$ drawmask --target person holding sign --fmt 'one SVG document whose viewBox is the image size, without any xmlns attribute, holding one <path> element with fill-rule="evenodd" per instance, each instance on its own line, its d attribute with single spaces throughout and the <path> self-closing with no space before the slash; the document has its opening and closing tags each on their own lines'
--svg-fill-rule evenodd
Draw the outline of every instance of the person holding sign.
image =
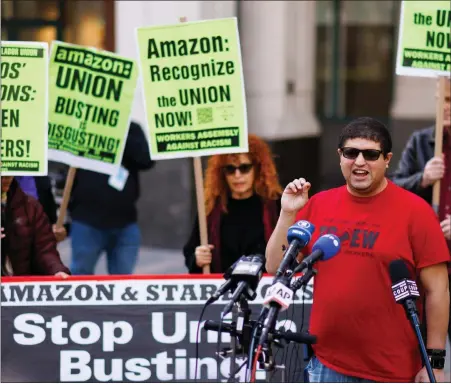
<svg viewBox="0 0 451 384">
<path fill-rule="evenodd" d="M 28 196 L 22 191 L 17 182 L 12 176 L 3 176 L 1 180 L 2 203 L 1 254 L 1 271 L 3 276 L 8 275 L 18 276 L 29 275 L 55 275 L 66 279 L 70 272 L 62 263 L 56 246 L 57 242 L 48 219 L 41 205 L 35 198 Z"/>
<path fill-rule="evenodd" d="M 281 188 L 270 148 L 264 141 L 255 135 L 249 135 L 249 152 L 240 154 L 214 155 L 209 159 L 206 171 L 205 186 L 205 193 L 208 237 L 210 245 L 200 245 L 200 236 L 197 218 L 191 235 L 183 250 L 186 265 L 190 273 L 202 273 L 202 266 L 211 264 L 211 273 L 223 273 L 236 261 L 242 256 L 254 254 L 264 254 L 267 242 L 276 224 L 280 209 Z"/>
<path fill-rule="evenodd" d="M 441 156 L 434 156 L 435 140 L 435 127 L 430 127 L 414 132 L 409 139 L 404 149 L 397 168 L 392 176 L 393 182 L 402 187 L 420 196 L 430 204 L 432 204 L 433 190 L 433 186 L 435 182 L 440 181 L 440 200 L 438 213 L 438 217 L 444 236 L 447 241 L 449 249 L 451 253 L 451 89 L 450 82 L 446 80 L 445 85 L 443 116 L 443 152 Z M 451 265 L 448 269 L 451 294 Z M 451 321 L 448 328 L 448 335 L 451 341 Z M 438 93 L 439 80 L 437 83 L 437 99 Z"/>
<path fill-rule="evenodd" d="M 141 237 L 137 221 L 137 213 L 136 203 L 139 197 L 139 172 L 150 169 L 154 164 L 150 157 L 149 149 L 146 138 L 140 125 L 132 122 L 128 134 L 119 174 L 114 177 L 84 169 L 78 169 L 74 181 L 69 208 L 72 220 L 70 233 L 72 245 L 72 253 L 71 270 L 74 275 L 93 275 L 98 259 L 103 251 L 107 252 L 108 273 L 113 274 L 132 274 L 138 257 Z"/>
<path fill-rule="evenodd" d="M 282 246 L 287 244 L 286 235 L 289 227 L 297 220 L 307 220 L 317 226 L 312 239 L 299 256 L 299 260 L 311 253 L 312 247 L 320 236 L 330 233 L 340 237 L 341 251 L 333 258 L 317 263 L 309 331 L 319 339 L 313 346 L 314 354 L 307 368 L 310 382 L 404 382 L 421 381 L 427 375 L 422 363 L 417 339 L 403 308 L 393 298 L 389 266 L 393 260 L 401 259 L 406 263 L 412 277 L 417 275 L 422 288 L 420 293 L 426 300 L 428 319 L 428 349 L 443 352 L 446 343 L 449 297 L 446 266 L 449 256 L 446 244 L 432 208 L 420 198 L 387 180 L 386 171 L 392 157 L 392 140 L 386 127 L 374 118 L 365 117 L 354 120 L 344 127 L 339 138 L 337 151 L 341 169 L 346 185 L 316 194 L 309 199 L 310 182 L 301 177 L 289 183 L 283 192 L 280 217 L 266 249 L 266 266 L 269 273 L 274 274 L 280 265 L 283 255 Z M 444 381 L 444 373 L 438 362 L 434 372 L 438 381 Z"/>
</svg>

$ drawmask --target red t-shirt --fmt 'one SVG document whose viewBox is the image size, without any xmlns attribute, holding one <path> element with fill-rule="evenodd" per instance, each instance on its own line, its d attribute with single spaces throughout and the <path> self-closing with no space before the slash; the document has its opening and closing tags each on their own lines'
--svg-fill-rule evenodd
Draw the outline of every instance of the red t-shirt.
<svg viewBox="0 0 451 384">
<path fill-rule="evenodd" d="M 422 366 L 418 343 L 412 327 L 409 322 L 402 305 L 396 303 L 392 293 L 389 266 L 391 261 L 401 258 L 407 262 L 413 278 L 419 274 L 413 271 L 432 265 L 450 261 L 449 251 L 438 221 L 431 207 L 421 198 L 389 182 L 388 186 L 378 195 L 368 198 L 361 198 L 350 195 L 345 186 L 315 194 L 298 214 L 296 220 L 309 220 L 316 228 L 311 241 L 303 252 L 308 255 L 318 237 L 326 233 L 335 233 L 341 240 L 341 250 L 334 258 L 314 264 L 318 272 L 314 280 L 314 295 L 310 323 L 310 333 L 317 336 L 317 344 L 313 346 L 316 355 L 323 364 L 340 373 L 381 382 L 412 382 Z M 421 300 L 416 302 L 419 309 Z"/>
</svg>

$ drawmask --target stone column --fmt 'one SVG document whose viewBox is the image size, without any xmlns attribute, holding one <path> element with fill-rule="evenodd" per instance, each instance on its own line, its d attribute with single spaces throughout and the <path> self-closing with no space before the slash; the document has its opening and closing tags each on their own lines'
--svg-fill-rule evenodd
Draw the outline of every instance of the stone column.
<svg viewBox="0 0 451 384">
<path fill-rule="evenodd" d="M 286 79 L 286 69 L 285 64 L 286 46 L 285 42 L 286 36 L 285 20 L 286 16 L 286 2 L 280 1 L 245 1 L 240 3 L 240 33 L 243 62 L 243 70 L 246 94 L 249 131 L 269 139 L 279 137 L 284 112 Z"/>
<path fill-rule="evenodd" d="M 315 59 L 316 31 L 315 14 L 316 6 L 315 2 L 309 1 L 289 1 L 285 10 L 286 14 L 287 38 L 285 41 L 287 62 L 286 64 L 287 72 L 287 91 L 283 123 L 279 137 L 296 137 L 319 136 L 320 128 L 314 111 L 315 91 Z"/>
<path fill-rule="evenodd" d="M 436 83 L 436 79 L 419 77 L 401 76 L 395 75 L 394 84 L 394 96 L 391 111 L 391 132 L 393 144 L 393 151 L 392 168 L 395 169 L 400 158 L 402 151 L 410 136 L 415 130 L 428 127 L 433 125 L 435 121 L 435 106 L 436 100 L 435 95 Z"/>
<path fill-rule="evenodd" d="M 391 111 L 391 115 L 393 119 L 405 119 L 409 120 L 420 119 L 424 120 L 435 119 L 435 94 L 436 80 L 431 78 L 404 76 L 399 76 L 395 75 L 394 83 L 394 96 Z"/>
</svg>

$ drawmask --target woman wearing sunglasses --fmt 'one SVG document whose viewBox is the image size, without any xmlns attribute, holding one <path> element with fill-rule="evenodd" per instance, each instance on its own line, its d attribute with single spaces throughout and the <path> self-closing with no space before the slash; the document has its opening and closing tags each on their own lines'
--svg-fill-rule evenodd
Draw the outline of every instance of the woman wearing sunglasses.
<svg viewBox="0 0 451 384">
<path fill-rule="evenodd" d="M 205 201 L 209 245 L 200 245 L 200 238 L 198 222 L 196 218 L 191 236 L 183 250 L 187 267 L 190 273 L 202 273 L 202 266 L 210 264 L 210 273 L 223 273 L 236 261 L 242 256 L 256 254 L 264 255 L 267 242 L 277 222 L 280 210 L 280 198 L 282 191 L 278 178 L 271 151 L 266 143 L 256 135 L 249 135 L 249 152 L 244 154 L 216 155 L 209 158 L 205 179 Z"/>
</svg>

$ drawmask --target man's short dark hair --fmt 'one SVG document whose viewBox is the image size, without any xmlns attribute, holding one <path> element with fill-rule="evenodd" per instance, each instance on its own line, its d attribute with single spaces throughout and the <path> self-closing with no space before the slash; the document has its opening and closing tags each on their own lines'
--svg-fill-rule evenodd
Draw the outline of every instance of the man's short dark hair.
<svg viewBox="0 0 451 384">
<path fill-rule="evenodd" d="M 339 139 L 338 148 L 342 148 L 345 142 L 350 139 L 361 138 L 371 140 L 380 144 L 384 157 L 392 150 L 392 142 L 390 133 L 384 124 L 374 118 L 368 117 L 361 117 L 352 121 L 342 129 Z"/>
</svg>

